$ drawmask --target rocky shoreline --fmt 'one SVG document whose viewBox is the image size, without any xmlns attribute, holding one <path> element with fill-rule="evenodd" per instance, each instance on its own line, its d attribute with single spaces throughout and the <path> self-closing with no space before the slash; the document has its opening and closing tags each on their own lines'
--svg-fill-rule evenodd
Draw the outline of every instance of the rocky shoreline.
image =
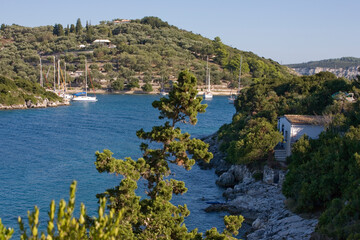
<svg viewBox="0 0 360 240">
<path fill-rule="evenodd" d="M 214 204 L 205 209 L 209 212 L 216 211 L 225 211 L 231 214 L 241 214 L 252 227 L 246 238 L 250 240 L 265 239 L 310 239 L 314 231 L 318 221 L 317 219 L 307 219 L 295 214 L 286 208 L 285 203 L 286 198 L 281 191 L 281 187 L 285 177 L 286 172 L 284 170 L 272 169 L 267 166 L 265 166 L 262 172 L 256 171 L 252 171 L 244 165 L 231 165 L 224 161 L 224 156 L 218 149 L 218 144 L 216 140 L 216 136 L 212 135 L 203 140 L 210 144 L 210 151 L 214 154 L 214 158 L 210 164 L 201 164 L 201 168 L 214 168 L 219 177 L 216 182 L 217 184 L 225 189 L 223 196 L 228 200 L 224 203 Z"/>
<path fill-rule="evenodd" d="M 10 105 L 4 105 L 0 104 L 0 110 L 9 110 L 22 109 L 41 108 L 53 107 L 64 106 L 70 105 L 70 102 L 65 100 L 63 102 L 57 101 L 50 101 L 47 99 L 42 100 L 44 101 L 40 101 L 37 103 L 32 103 L 32 101 L 30 100 L 24 102 L 24 104 Z"/>
</svg>

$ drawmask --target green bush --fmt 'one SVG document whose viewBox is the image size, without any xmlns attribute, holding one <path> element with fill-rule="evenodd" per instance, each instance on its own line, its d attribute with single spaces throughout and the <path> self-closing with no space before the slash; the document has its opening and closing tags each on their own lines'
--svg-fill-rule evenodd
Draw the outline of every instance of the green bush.
<svg viewBox="0 0 360 240">
<path fill-rule="evenodd" d="M 147 83 L 142 86 L 142 90 L 146 92 L 150 92 L 153 91 L 152 85 L 149 83 Z"/>
</svg>

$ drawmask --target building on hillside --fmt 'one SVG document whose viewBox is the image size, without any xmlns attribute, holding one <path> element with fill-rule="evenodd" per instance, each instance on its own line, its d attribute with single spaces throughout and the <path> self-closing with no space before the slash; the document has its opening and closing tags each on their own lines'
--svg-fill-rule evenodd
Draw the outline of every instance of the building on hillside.
<svg viewBox="0 0 360 240">
<path fill-rule="evenodd" d="M 98 45 L 107 46 L 109 48 L 116 48 L 116 45 L 112 44 L 111 45 L 111 41 L 107 39 L 97 39 L 95 40 L 94 40 L 92 44 L 94 45 Z"/>
<path fill-rule="evenodd" d="M 284 161 L 287 157 L 291 155 L 291 150 L 292 146 L 299 138 L 305 134 L 313 139 L 317 139 L 321 132 L 325 131 L 325 119 L 323 116 L 303 115 L 285 115 L 278 118 L 278 122 L 277 129 L 282 133 L 283 137 L 283 141 L 276 146 L 275 151 L 275 158 L 280 161 Z"/>
<path fill-rule="evenodd" d="M 96 45 L 96 44 L 100 45 L 107 46 L 109 47 L 111 43 L 111 41 L 107 39 L 97 39 L 93 41 L 93 44 Z"/>
<path fill-rule="evenodd" d="M 119 19 L 113 21 L 114 24 L 118 24 L 129 23 L 132 21 L 127 19 L 117 20 Z"/>
</svg>

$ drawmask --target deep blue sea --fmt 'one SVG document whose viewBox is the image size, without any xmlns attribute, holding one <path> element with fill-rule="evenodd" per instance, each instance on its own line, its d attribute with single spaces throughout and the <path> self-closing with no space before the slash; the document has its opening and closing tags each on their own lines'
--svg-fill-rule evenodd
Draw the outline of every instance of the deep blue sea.
<svg viewBox="0 0 360 240">
<path fill-rule="evenodd" d="M 136 136 L 136 130 L 143 128 L 149 131 L 153 125 L 160 125 L 162 121 L 158 120 L 158 111 L 150 106 L 153 101 L 159 99 L 159 96 L 147 95 L 98 95 L 98 102 L 94 103 L 73 102 L 70 106 L 40 109 L 0 111 L 0 217 L 5 226 L 15 228 L 14 240 L 19 238 L 17 220 L 18 216 L 25 218 L 27 224 L 27 211 L 32 210 L 36 204 L 40 209 L 41 229 L 45 229 L 48 218 L 47 214 L 52 198 L 58 203 L 60 199 L 68 200 L 69 188 L 72 180 L 77 180 L 76 209 L 79 210 L 80 202 L 84 202 L 88 214 L 92 216 L 96 215 L 98 204 L 95 195 L 117 185 L 121 178 L 114 175 L 98 173 L 94 165 L 95 158 L 94 153 L 106 149 L 110 149 L 116 158 L 132 157 L 134 160 L 142 156 L 139 147 L 140 141 Z M 188 192 L 182 196 L 176 196 L 172 202 L 177 205 L 186 203 L 191 213 L 185 222 L 189 230 L 197 228 L 202 232 L 215 226 L 222 231 L 224 227 L 222 218 L 226 213 L 205 213 L 206 201 L 222 201 L 222 190 L 215 185 L 216 176 L 213 170 L 200 170 L 198 166 L 194 166 L 192 170 L 188 172 L 179 167 L 173 167 L 174 178 L 185 181 Z M 206 113 L 198 115 L 198 124 L 194 126 L 181 126 L 183 132 L 187 131 L 194 137 L 200 138 L 212 134 L 222 125 L 230 122 L 235 111 L 234 106 L 229 104 L 226 97 L 215 96 L 213 100 L 202 102 L 209 104 Z M 143 195 L 141 187 L 138 194 Z"/>
</svg>

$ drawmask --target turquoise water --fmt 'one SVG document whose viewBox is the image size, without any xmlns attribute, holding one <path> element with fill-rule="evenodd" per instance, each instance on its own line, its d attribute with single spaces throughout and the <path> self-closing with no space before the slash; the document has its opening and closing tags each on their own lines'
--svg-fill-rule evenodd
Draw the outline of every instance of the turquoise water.
<svg viewBox="0 0 360 240">
<path fill-rule="evenodd" d="M 160 96 L 142 95 L 98 95 L 99 102 L 93 103 L 73 102 L 71 106 L 54 108 L 23 110 L 0 111 L 0 216 L 5 226 L 14 228 L 18 232 L 17 216 L 27 217 L 27 210 L 32 210 L 36 204 L 40 209 L 41 229 L 45 228 L 50 201 L 54 199 L 57 204 L 61 198 L 68 199 L 69 186 L 73 180 L 77 180 L 78 185 L 76 201 L 78 210 L 81 201 L 86 205 L 88 215 L 96 215 L 98 203 L 95 195 L 119 184 L 120 178 L 113 175 L 97 173 L 94 164 L 95 159 L 94 152 L 109 148 L 117 159 L 129 156 L 136 159 L 142 155 L 138 147 L 140 142 L 137 138 L 135 132 L 141 128 L 148 130 L 153 126 L 162 123 L 158 118 L 158 111 L 152 108 L 151 103 Z M 173 167 L 174 178 L 185 181 L 189 191 L 182 196 L 174 198 L 173 203 L 178 204 L 187 204 L 192 214 L 184 221 L 189 229 L 198 228 L 202 232 L 213 227 L 223 229 L 222 213 L 206 213 L 202 210 L 207 207 L 204 199 L 222 201 L 222 190 L 215 185 L 216 176 L 212 170 L 204 171 L 195 166 L 192 170 L 188 172 L 178 167 Z M 197 126 L 182 126 L 183 131 L 188 131 L 193 136 L 199 138 L 214 133 L 222 124 L 230 122 L 235 110 L 233 105 L 229 104 L 226 97 L 215 96 L 213 100 L 203 102 L 208 104 L 207 112 L 199 115 Z"/>
</svg>

